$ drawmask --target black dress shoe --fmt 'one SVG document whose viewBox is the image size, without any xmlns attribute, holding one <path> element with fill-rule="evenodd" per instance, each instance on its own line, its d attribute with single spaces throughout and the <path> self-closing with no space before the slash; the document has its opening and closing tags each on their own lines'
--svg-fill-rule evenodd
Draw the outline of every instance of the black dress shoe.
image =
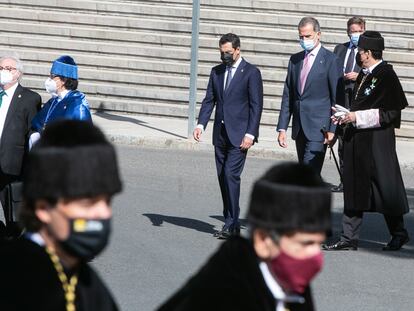
<svg viewBox="0 0 414 311">
<path fill-rule="evenodd" d="M 232 235 L 239 235 L 240 233 L 240 227 L 234 227 L 233 229 L 223 228 L 222 230 L 215 232 L 213 236 L 218 238 L 219 239 L 226 239 L 230 237 Z"/>
<path fill-rule="evenodd" d="M 403 237 L 399 236 L 393 236 L 390 242 L 384 247 L 383 248 L 384 251 L 396 251 L 400 249 L 405 244 L 409 242 L 409 237 L 407 236 Z"/>
<path fill-rule="evenodd" d="M 228 239 L 232 234 L 232 232 L 230 230 L 226 229 L 221 231 L 220 232 L 217 237 L 219 239 Z"/>
<path fill-rule="evenodd" d="M 343 241 L 339 241 L 333 244 L 322 244 L 322 249 L 325 250 L 330 251 L 349 250 L 357 250 L 357 246 L 356 245 L 349 242 Z"/>
<path fill-rule="evenodd" d="M 343 186 L 342 182 L 337 186 L 333 186 L 331 189 L 332 192 L 343 192 Z"/>
</svg>

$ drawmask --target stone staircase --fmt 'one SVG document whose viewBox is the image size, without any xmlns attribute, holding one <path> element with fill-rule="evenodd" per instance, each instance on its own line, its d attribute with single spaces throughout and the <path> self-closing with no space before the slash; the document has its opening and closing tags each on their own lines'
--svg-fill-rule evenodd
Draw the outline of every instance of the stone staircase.
<svg viewBox="0 0 414 311">
<path fill-rule="evenodd" d="M 40 92 L 44 100 L 48 98 L 43 86 L 53 60 L 64 53 L 74 57 L 80 68 L 80 90 L 86 93 L 92 108 L 113 111 L 179 117 L 187 117 L 190 59 L 192 0 L 101 0 L 0 0 L 1 54 L 17 52 L 24 61 L 25 73 L 23 84 Z M 368 29 L 381 31 L 386 39 L 386 50 L 384 58 L 393 64 L 401 80 L 410 104 L 410 108 L 403 110 L 403 125 L 398 136 L 414 139 L 414 25 L 414 9 L 402 11 L 360 8 L 349 8 L 319 4 L 308 5 L 301 1 L 265 0 L 242 0 L 236 1 L 214 0 L 201 0 L 198 102 L 202 101 L 211 67 L 219 62 L 218 41 L 222 33 L 233 32 L 241 36 L 242 44 L 242 56 L 261 69 L 264 80 L 265 106 L 262 124 L 276 124 L 289 55 L 300 50 L 298 43 L 296 26 L 301 17 L 313 14 L 321 23 L 323 44 L 329 49 L 347 40 L 345 29 L 347 19 L 354 15 L 366 16 Z"/>
</svg>

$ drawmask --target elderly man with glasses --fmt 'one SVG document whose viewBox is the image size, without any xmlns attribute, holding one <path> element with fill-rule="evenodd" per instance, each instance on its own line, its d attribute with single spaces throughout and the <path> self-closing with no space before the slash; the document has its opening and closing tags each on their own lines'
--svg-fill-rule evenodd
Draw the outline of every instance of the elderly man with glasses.
<svg viewBox="0 0 414 311">
<path fill-rule="evenodd" d="M 27 145 L 28 138 L 31 133 L 31 121 L 40 108 L 41 103 L 41 99 L 40 95 L 27 88 L 20 85 L 19 81 L 23 73 L 23 67 L 21 62 L 17 56 L 7 56 L 0 57 L 0 161 L 0 200 L 4 209 L 7 205 L 5 194 L 5 187 L 15 181 L 20 180 L 25 157 L 28 150 Z M 7 227 L 5 232 L 4 224 L 0 221 L 0 236 L 13 234 L 14 226 L 10 212 L 5 210 L 5 216 Z"/>
</svg>

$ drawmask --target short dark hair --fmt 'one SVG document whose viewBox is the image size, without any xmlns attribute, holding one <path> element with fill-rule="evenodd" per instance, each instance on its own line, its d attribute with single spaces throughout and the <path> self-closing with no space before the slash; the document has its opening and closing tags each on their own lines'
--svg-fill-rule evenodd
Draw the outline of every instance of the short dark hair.
<svg viewBox="0 0 414 311">
<path fill-rule="evenodd" d="M 68 90 L 77 90 L 78 86 L 78 80 L 71 78 L 60 76 L 56 76 L 59 77 L 64 83 L 64 87 Z"/>
<path fill-rule="evenodd" d="M 42 223 L 38 218 L 35 213 L 35 207 L 36 201 L 34 200 L 25 200 L 21 209 L 20 208 L 19 217 L 19 225 L 23 228 L 27 230 L 29 232 L 36 232 L 40 230 L 42 226 Z M 52 199 L 48 198 L 50 199 L 44 199 L 44 200 L 50 207 L 54 208 L 56 205 L 58 200 L 56 199 Z"/>
<path fill-rule="evenodd" d="M 302 28 L 308 24 L 310 24 L 313 26 L 313 30 L 316 32 L 321 32 L 320 25 L 317 19 L 313 17 L 311 17 L 307 16 L 309 17 L 303 17 L 300 21 L 298 25 L 298 31 L 301 27 Z"/>
<path fill-rule="evenodd" d="M 372 56 L 375 60 L 381 60 L 383 56 L 383 51 L 379 50 L 371 50 Z"/>
<path fill-rule="evenodd" d="M 353 16 L 355 17 L 351 17 L 347 22 L 347 30 L 349 33 L 350 26 L 356 24 L 363 26 L 363 27 L 365 31 L 365 27 L 366 23 L 365 20 L 361 17 Z"/>
<path fill-rule="evenodd" d="M 220 47 L 224 44 L 231 42 L 234 49 L 240 48 L 240 38 L 235 34 L 231 33 L 227 33 L 222 36 L 219 41 L 219 45 Z"/>
</svg>

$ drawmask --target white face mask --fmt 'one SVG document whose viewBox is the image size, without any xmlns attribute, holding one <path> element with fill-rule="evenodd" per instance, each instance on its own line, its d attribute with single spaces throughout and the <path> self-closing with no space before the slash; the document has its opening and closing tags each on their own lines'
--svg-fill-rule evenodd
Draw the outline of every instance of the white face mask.
<svg viewBox="0 0 414 311">
<path fill-rule="evenodd" d="M 0 73 L 0 84 L 4 86 L 12 82 L 13 80 L 13 76 L 11 72 L 7 70 L 2 70 Z"/>
<path fill-rule="evenodd" d="M 49 78 L 46 79 L 45 84 L 45 88 L 48 93 L 55 97 L 56 95 L 57 97 L 57 86 L 56 81 L 55 81 L 49 77 Z"/>
</svg>

